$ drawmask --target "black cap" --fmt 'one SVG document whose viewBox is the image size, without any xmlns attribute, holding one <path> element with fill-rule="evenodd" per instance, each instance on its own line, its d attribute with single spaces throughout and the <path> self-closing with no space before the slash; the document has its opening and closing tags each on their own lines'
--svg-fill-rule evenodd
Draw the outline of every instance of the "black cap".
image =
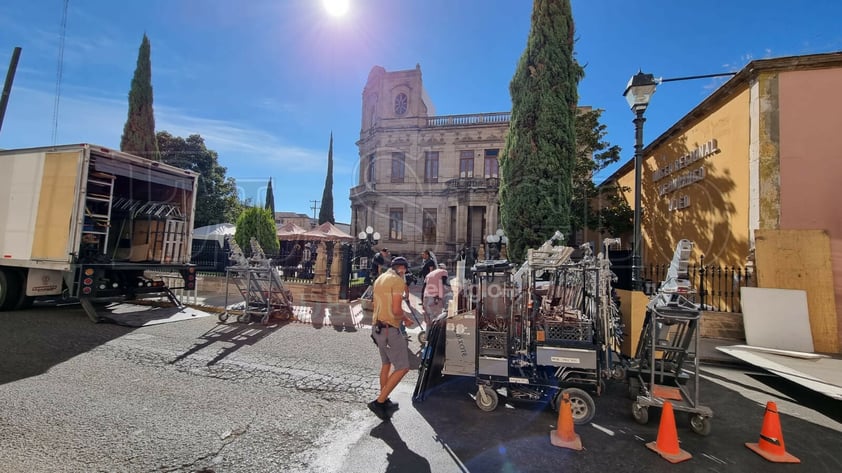
<svg viewBox="0 0 842 473">
<path fill-rule="evenodd" d="M 394 267 L 398 265 L 402 265 L 406 268 L 409 268 L 409 264 L 407 260 L 403 257 L 399 256 L 394 258 L 391 262 L 391 267 Z"/>
</svg>

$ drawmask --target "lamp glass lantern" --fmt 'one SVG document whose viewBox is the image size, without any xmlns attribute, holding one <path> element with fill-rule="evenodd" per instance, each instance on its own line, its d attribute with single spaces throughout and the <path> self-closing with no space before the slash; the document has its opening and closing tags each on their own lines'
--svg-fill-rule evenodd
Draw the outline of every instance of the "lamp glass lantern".
<svg viewBox="0 0 842 473">
<path fill-rule="evenodd" d="M 652 74 L 647 74 L 640 71 L 629 80 L 629 81 L 623 94 L 632 110 L 636 112 L 645 110 L 654 94 L 658 83 Z"/>
</svg>

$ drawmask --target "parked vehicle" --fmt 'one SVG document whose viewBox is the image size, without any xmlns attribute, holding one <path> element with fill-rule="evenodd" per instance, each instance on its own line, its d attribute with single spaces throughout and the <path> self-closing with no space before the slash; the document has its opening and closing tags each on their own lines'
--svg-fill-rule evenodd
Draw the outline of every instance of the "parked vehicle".
<svg viewBox="0 0 842 473">
<path fill-rule="evenodd" d="M 188 289 L 195 288 L 195 268 L 189 264 L 198 174 L 193 172 L 89 143 L 68 145 L 0 151 L 0 239 L 0 310 L 14 310 L 24 308 L 40 297 L 78 300 L 94 322 L 102 320 L 93 304 L 154 296 L 164 296 L 181 305 L 165 283 L 147 276 L 147 272 L 179 271 Z"/>
</svg>

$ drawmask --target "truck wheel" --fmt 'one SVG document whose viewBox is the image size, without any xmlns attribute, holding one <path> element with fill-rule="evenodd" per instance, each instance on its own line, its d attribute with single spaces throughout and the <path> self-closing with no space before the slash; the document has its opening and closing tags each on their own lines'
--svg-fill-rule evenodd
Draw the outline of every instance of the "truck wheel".
<svg viewBox="0 0 842 473">
<path fill-rule="evenodd" d="M 31 307 L 34 301 L 34 296 L 26 296 L 26 284 L 28 273 L 28 269 L 23 269 L 19 272 L 20 278 L 20 295 L 16 303 L 13 308 L 13 310 L 22 310 L 27 309 Z"/>
<path fill-rule="evenodd" d="M 12 268 L 0 268 L 0 311 L 11 310 L 17 305 L 20 298 L 20 288 L 21 282 L 18 272 Z"/>
</svg>

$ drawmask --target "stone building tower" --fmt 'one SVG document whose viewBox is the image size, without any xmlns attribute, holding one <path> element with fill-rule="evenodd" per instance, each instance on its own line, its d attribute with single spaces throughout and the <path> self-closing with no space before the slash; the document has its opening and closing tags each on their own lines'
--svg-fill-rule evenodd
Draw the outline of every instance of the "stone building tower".
<svg viewBox="0 0 842 473">
<path fill-rule="evenodd" d="M 441 261 L 451 261 L 464 246 L 479 248 L 487 236 L 498 230 L 498 181 L 499 158 L 509 126 L 510 112 L 437 116 L 433 105 L 423 86 L 421 70 L 418 64 L 415 69 L 389 72 L 378 65 L 372 68 L 362 94 L 362 116 L 360 138 L 357 143 L 359 151 L 358 184 L 350 190 L 352 213 L 351 231 L 355 235 L 370 227 L 381 235 L 379 246 L 405 256 L 414 264 L 423 249 L 432 249 Z"/>
</svg>

